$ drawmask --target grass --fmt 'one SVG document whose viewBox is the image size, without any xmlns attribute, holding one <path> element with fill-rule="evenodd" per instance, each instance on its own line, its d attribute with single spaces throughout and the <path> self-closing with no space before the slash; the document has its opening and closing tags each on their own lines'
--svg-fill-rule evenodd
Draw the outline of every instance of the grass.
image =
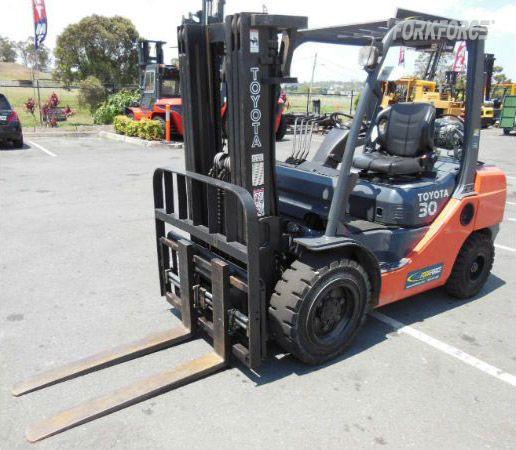
<svg viewBox="0 0 516 450">
<path fill-rule="evenodd" d="M 92 125 L 93 121 L 89 110 L 80 107 L 78 101 L 79 90 L 72 90 L 45 88 L 41 88 L 41 101 L 43 105 L 54 91 L 60 99 L 60 107 L 70 106 L 75 114 L 63 122 L 59 122 L 59 127 L 72 127 L 82 125 Z M 33 97 L 37 101 L 37 95 L 33 88 L 19 87 L 0 87 L 0 92 L 7 96 L 11 104 L 17 112 L 20 118 L 23 127 L 34 127 L 34 119 L 30 113 L 26 111 L 25 104 L 29 97 Z M 36 111 L 37 124 L 39 127 L 39 113 Z"/>
<path fill-rule="evenodd" d="M 43 105 L 54 91 L 60 98 L 60 107 L 70 106 L 75 114 L 63 122 L 59 122 L 58 127 L 73 127 L 81 125 L 91 125 L 93 121 L 89 110 L 80 107 L 78 101 L 78 96 L 79 92 L 77 89 L 69 90 L 58 88 L 44 88 L 40 88 L 41 101 Z M 37 92 L 31 87 L 0 87 L 0 93 L 6 95 L 9 101 L 20 117 L 21 122 L 23 127 L 33 127 L 35 123 L 33 116 L 25 110 L 25 102 L 31 97 L 35 99 L 37 104 Z M 32 71 L 20 64 L 0 62 L 0 80 L 32 80 Z M 51 75 L 43 72 L 39 72 L 39 79 L 44 80 L 51 80 Z M 39 120 L 39 112 L 36 112 L 36 125 L 40 127 Z"/>
<path fill-rule="evenodd" d="M 28 68 L 20 64 L 16 63 L 12 63 L 0 62 L 0 80 L 32 80 L 32 71 Z M 38 72 L 39 78 L 42 80 L 47 79 L 51 79 L 51 74 L 43 72 Z"/>
<path fill-rule="evenodd" d="M 321 113 L 329 113 L 339 111 L 349 113 L 350 105 L 350 97 L 335 95 L 322 95 L 312 94 L 309 107 L 310 112 L 313 109 L 311 101 L 321 99 Z M 290 112 L 305 112 L 306 110 L 307 94 L 287 94 L 287 97 L 290 104 Z"/>
</svg>

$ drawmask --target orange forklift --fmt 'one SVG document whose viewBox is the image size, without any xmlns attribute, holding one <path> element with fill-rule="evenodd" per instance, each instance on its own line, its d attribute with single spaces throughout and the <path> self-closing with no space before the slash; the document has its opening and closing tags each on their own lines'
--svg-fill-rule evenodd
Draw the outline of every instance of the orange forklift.
<svg viewBox="0 0 516 450">
<path fill-rule="evenodd" d="M 131 118 L 138 121 L 144 118 L 161 121 L 164 130 L 166 115 L 166 106 L 170 105 L 171 125 L 172 135 L 183 136 L 182 103 L 180 93 L 180 72 L 177 66 L 164 64 L 163 45 L 167 43 L 163 41 L 139 40 L 138 55 L 140 74 L 140 84 L 141 96 L 140 101 L 126 108 L 126 114 Z"/>
<path fill-rule="evenodd" d="M 305 364 L 320 364 L 340 356 L 352 344 L 371 310 L 440 287 L 457 299 L 479 295 L 491 271 L 494 259 L 494 241 L 503 218 L 506 196 L 506 178 L 502 170 L 478 160 L 480 136 L 480 110 L 483 98 L 484 27 L 433 20 L 424 14 L 402 10 L 388 20 L 307 30 L 307 18 L 244 12 L 223 17 L 220 1 L 214 13 L 211 1 L 205 0 L 202 16 L 185 18 L 178 32 L 181 90 L 184 113 L 185 171 L 169 166 L 156 169 L 153 180 L 157 261 L 161 294 L 181 315 L 182 325 L 48 372 L 13 387 L 16 396 L 196 338 L 203 338 L 214 345 L 212 352 L 62 412 L 28 428 L 27 439 L 37 441 L 227 368 L 234 360 L 255 371 L 268 356 L 274 342 Z M 314 157 L 302 156 L 278 163 L 275 152 L 275 111 L 282 83 L 293 83 L 290 70 L 294 50 L 308 41 L 360 48 L 359 61 L 368 76 L 351 127 L 332 129 L 325 137 Z M 397 103 L 381 110 L 381 82 L 389 78 L 388 54 L 400 47 L 428 48 L 451 36 L 466 39 L 468 53 L 464 137 L 458 150 L 439 149 L 434 138 L 436 108 L 430 103 Z M 221 115 L 223 86 L 227 93 L 227 130 L 224 135 Z M 416 37 L 404 32 L 411 29 L 423 30 Z"/>
<path fill-rule="evenodd" d="M 163 46 L 167 43 L 163 41 L 139 40 L 138 54 L 140 73 L 140 86 L 141 96 L 140 101 L 126 108 L 126 115 L 133 119 L 138 121 L 144 118 L 160 121 L 164 130 L 165 128 L 167 104 L 170 108 L 171 135 L 182 139 L 184 133 L 182 101 L 180 91 L 180 69 L 175 65 L 164 65 L 164 57 Z M 274 127 L 277 141 L 283 139 L 287 131 L 287 119 L 283 116 L 287 104 L 285 95 L 280 95 L 276 106 Z M 220 112 L 223 118 L 223 123 L 226 124 L 227 103 L 223 102 Z"/>
</svg>

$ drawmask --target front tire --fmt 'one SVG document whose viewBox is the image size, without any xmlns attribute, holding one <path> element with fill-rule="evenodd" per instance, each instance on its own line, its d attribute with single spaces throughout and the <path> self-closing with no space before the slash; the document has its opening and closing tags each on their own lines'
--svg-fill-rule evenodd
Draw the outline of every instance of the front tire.
<svg viewBox="0 0 516 450">
<path fill-rule="evenodd" d="M 350 344 L 365 320 L 371 298 L 371 287 L 368 275 L 362 266 L 354 260 L 344 259 L 331 261 L 311 258 L 304 258 L 296 261 L 284 272 L 273 293 L 269 309 L 269 315 L 272 334 L 279 345 L 298 359 L 308 364 L 320 364 L 332 359 L 343 353 Z"/>
<path fill-rule="evenodd" d="M 483 287 L 491 271 L 494 261 L 494 257 L 495 251 L 493 242 L 491 238 L 488 234 L 480 232 L 474 232 L 466 241 L 460 250 L 453 267 L 452 272 L 446 283 L 445 288 L 446 292 L 453 297 L 460 299 L 464 299 L 472 297 L 479 293 Z"/>
<path fill-rule="evenodd" d="M 511 129 L 509 128 L 503 128 L 503 131 L 504 135 L 509 135 L 511 131 Z"/>
</svg>

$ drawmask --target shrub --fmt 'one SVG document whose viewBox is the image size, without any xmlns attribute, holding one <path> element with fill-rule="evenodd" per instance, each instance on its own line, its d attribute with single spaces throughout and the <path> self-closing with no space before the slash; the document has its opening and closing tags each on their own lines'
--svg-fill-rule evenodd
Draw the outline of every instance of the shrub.
<svg viewBox="0 0 516 450">
<path fill-rule="evenodd" d="M 125 108 L 129 106 L 134 102 L 139 100 L 140 95 L 138 91 L 131 91 L 123 90 L 109 96 L 106 101 L 99 106 L 93 115 L 94 123 L 99 124 L 111 124 L 116 116 L 124 114 Z"/>
<path fill-rule="evenodd" d="M 88 107 L 92 114 L 106 99 L 106 90 L 99 79 L 93 76 L 89 76 L 84 80 L 80 84 L 80 90 L 78 98 L 80 107 Z"/>
<path fill-rule="evenodd" d="M 119 115 L 114 118 L 114 128 L 116 133 L 121 134 L 126 134 L 128 124 L 132 121 L 129 117 L 123 115 Z"/>
<path fill-rule="evenodd" d="M 126 116 L 119 115 L 114 118 L 114 127 L 116 133 L 134 137 L 139 137 L 148 140 L 159 140 L 163 139 L 163 130 L 160 122 L 155 120 L 143 119 L 140 121 L 135 121 Z"/>
<path fill-rule="evenodd" d="M 130 120 L 127 124 L 126 126 L 126 130 L 125 135 L 133 137 L 137 137 L 139 133 L 140 123 L 137 121 Z"/>
<path fill-rule="evenodd" d="M 138 135 L 141 138 L 148 140 L 159 140 L 163 139 L 163 130 L 161 122 L 154 120 L 144 119 L 140 121 L 140 125 Z"/>
</svg>

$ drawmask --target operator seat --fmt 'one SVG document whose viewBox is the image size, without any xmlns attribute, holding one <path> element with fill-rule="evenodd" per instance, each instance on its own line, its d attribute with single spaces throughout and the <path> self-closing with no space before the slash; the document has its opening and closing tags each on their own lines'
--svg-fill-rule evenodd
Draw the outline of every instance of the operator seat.
<svg viewBox="0 0 516 450">
<path fill-rule="evenodd" d="M 363 154 L 355 156 L 352 166 L 366 171 L 390 175 L 415 175 L 425 172 L 431 171 L 436 160 L 436 155 L 434 151 L 434 125 L 436 113 L 435 107 L 431 104 L 425 103 L 396 103 L 377 114 L 375 125 L 377 129 L 377 138 L 367 143 Z"/>
</svg>

